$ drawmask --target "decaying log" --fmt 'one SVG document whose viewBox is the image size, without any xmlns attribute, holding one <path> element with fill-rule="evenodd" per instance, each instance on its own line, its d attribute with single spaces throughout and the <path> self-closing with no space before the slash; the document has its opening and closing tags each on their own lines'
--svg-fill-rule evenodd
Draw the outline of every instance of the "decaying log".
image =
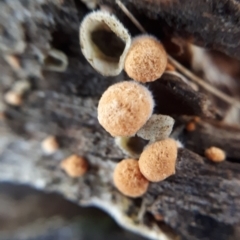
<svg viewBox="0 0 240 240">
<path fill-rule="evenodd" d="M 61 193 L 64 197 L 84 206 L 94 205 L 104 209 L 124 227 L 153 239 L 194 239 L 239 239 L 240 209 L 240 182 L 239 147 L 240 131 L 236 129 L 231 133 L 223 125 L 220 129 L 207 118 L 216 118 L 216 110 L 203 93 L 194 91 L 187 83 L 166 73 L 158 84 L 159 92 L 169 93 L 164 99 L 158 98 L 157 87 L 150 84 L 156 98 L 157 106 L 164 102 L 164 108 L 155 108 L 160 113 L 167 113 L 176 116 L 182 114 L 198 115 L 204 118 L 197 126 L 196 131 L 191 133 L 182 131 L 179 135 L 186 147 L 179 150 L 176 174 L 163 182 L 151 184 L 146 195 L 138 199 L 129 199 L 118 192 L 112 184 L 112 172 L 115 164 L 125 156 L 115 144 L 113 138 L 102 129 L 98 122 L 96 109 L 99 97 L 108 86 L 126 77 L 123 73 L 115 78 L 104 78 L 92 69 L 80 52 L 78 33 L 79 23 L 88 11 L 80 1 L 40 0 L 0 1 L 0 18 L 5 34 L 0 33 L 0 84 L 0 92 L 2 96 L 17 80 L 28 79 L 32 87 L 25 93 L 23 106 L 15 107 L 5 104 L 5 119 L 1 120 L 0 133 L 0 180 L 27 184 L 44 191 Z M 240 56 L 239 44 L 232 38 L 219 31 L 221 18 L 220 18 L 223 0 L 214 5 L 215 1 L 211 1 L 212 8 L 205 2 L 198 3 L 185 1 L 181 4 L 176 3 L 174 11 L 161 1 L 131 1 L 131 9 L 137 3 L 142 19 L 150 22 L 149 16 L 153 17 L 160 13 L 158 21 L 168 23 L 176 32 L 186 36 L 193 32 L 199 32 L 193 36 L 210 47 L 225 51 L 231 55 Z M 89 161 L 90 170 L 83 178 L 71 179 L 60 169 L 59 162 L 72 153 L 83 155 Z M 226 161 L 220 164 L 214 164 L 206 160 L 202 155 L 203 148 L 218 143 L 235 162 Z M 53 72 L 46 69 L 51 62 L 49 56 L 52 49 L 61 50 L 68 58 L 69 65 L 65 72 Z M 42 151 L 40 142 L 49 135 L 55 135 L 60 145 L 60 150 L 52 156 L 45 155 Z M 238 5 L 238 1 L 228 1 L 226 9 L 232 14 L 231 19 L 224 18 L 238 37 L 239 25 L 234 17 L 239 15 L 234 5 Z M 12 69 L 5 59 L 7 55 L 13 56 L 19 61 L 20 69 Z M 213 21 L 206 22 L 212 9 L 217 9 Z M 181 128 L 186 122 L 181 120 L 177 121 Z M 171 106 L 176 106 L 172 100 L 180 104 L 175 109 Z M 203 28 L 201 24 L 208 26 L 210 28 Z M 216 32 L 220 35 L 214 40 Z M 206 9 L 207 15 L 201 15 Z M 48 57 L 48 61 L 41 61 Z M 219 42 L 222 38 L 226 41 Z M 213 33 L 208 29 L 214 29 Z M 195 153 L 187 149 L 192 149 Z"/>
<path fill-rule="evenodd" d="M 185 133 L 186 135 L 185 140 L 186 138 L 186 147 L 199 154 L 203 155 L 205 149 L 214 146 L 224 149 L 227 153 L 228 159 L 232 161 L 239 161 L 240 157 L 240 135 L 238 134 L 240 130 L 239 127 L 229 126 L 222 123 L 217 122 L 213 121 L 199 121 L 196 125 L 195 131 Z M 194 144 L 196 142 L 199 144 Z"/>
<path fill-rule="evenodd" d="M 208 118 L 217 118 L 219 117 L 215 106 L 209 100 L 206 95 L 201 93 L 197 91 L 191 86 L 191 82 L 184 82 L 184 79 L 183 79 L 174 73 L 166 72 L 161 78 L 161 80 L 150 83 L 148 85 L 153 94 L 154 98 L 157 103 L 155 110 L 158 113 L 169 115 L 190 115 L 194 116 L 194 115 L 203 117 Z"/>
<path fill-rule="evenodd" d="M 239 40 L 240 36 L 240 24 L 239 20 L 240 8 L 240 4 L 239 0 L 218 0 L 202 1 L 180 0 L 123 0 L 122 2 L 130 9 L 134 12 L 137 10 L 138 18 L 143 20 L 141 22 L 147 31 L 152 32 L 156 32 L 160 35 L 174 35 L 188 40 L 193 43 L 198 44 L 207 48 L 218 50 L 240 59 L 240 44 Z M 100 2 L 113 4 L 114 1 L 108 0 L 100 0 Z M 151 19 L 151 23 L 146 16 L 146 14 Z"/>
</svg>

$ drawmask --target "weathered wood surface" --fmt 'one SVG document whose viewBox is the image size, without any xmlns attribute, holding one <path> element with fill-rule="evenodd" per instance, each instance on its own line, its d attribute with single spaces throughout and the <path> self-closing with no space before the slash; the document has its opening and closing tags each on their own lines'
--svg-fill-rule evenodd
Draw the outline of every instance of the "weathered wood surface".
<svg viewBox="0 0 240 240">
<path fill-rule="evenodd" d="M 139 18 L 143 20 L 141 22 L 149 32 L 156 32 L 161 35 L 173 35 L 178 36 L 205 47 L 221 51 L 240 59 L 240 22 L 239 18 L 240 12 L 240 0 L 217 0 L 201 1 L 179 0 L 123 0 L 122 2 L 129 8 L 134 11 L 137 9 Z M 107 0 L 101 0 L 101 2 L 113 3 L 115 1 Z M 148 21 L 146 15 L 156 21 Z"/>
<path fill-rule="evenodd" d="M 45 191 L 55 191 L 82 205 L 94 204 L 106 210 L 122 225 L 144 235 L 157 239 L 169 239 L 169 228 L 166 233 L 164 224 L 156 222 L 152 216 L 162 216 L 163 221 L 184 239 L 239 239 L 240 209 L 240 184 L 239 145 L 240 131 L 236 128 L 230 138 L 228 131 L 223 130 L 220 134 L 214 134 L 217 129 L 208 122 L 208 138 L 207 145 L 221 143 L 223 147 L 234 161 L 229 161 L 219 164 L 212 164 L 200 156 L 186 149 L 179 150 L 176 175 L 160 183 L 151 184 L 148 192 L 143 198 L 135 200 L 129 199 L 121 195 L 113 186 L 111 174 L 116 162 L 123 158 L 124 154 L 114 143 L 114 139 L 107 134 L 98 123 L 96 116 L 96 108 L 99 97 L 106 88 L 113 83 L 125 78 L 124 73 L 116 78 L 104 78 L 94 71 L 81 55 L 79 46 L 78 33 L 79 23 L 88 10 L 78 1 L 39 0 L 35 1 L 0 1 L 0 20 L 6 34 L 1 32 L 0 89 L 1 94 L 8 90 L 15 81 L 26 77 L 31 83 L 32 87 L 30 91 L 26 93 L 23 106 L 18 108 L 6 106 L 6 119 L 1 123 L 0 152 L 0 180 L 29 184 Z M 80 179 L 74 180 L 69 178 L 59 167 L 60 160 L 72 153 L 77 153 L 86 157 L 91 167 L 87 175 Z M 58 73 L 44 70 L 45 66 L 37 59 L 39 54 L 47 54 L 52 47 L 61 50 L 68 56 L 69 64 L 66 72 Z M 203 94 L 188 98 L 188 104 L 191 113 L 214 118 L 214 108 Z M 47 156 L 42 153 L 40 141 L 50 134 L 55 135 L 60 143 L 61 148 L 54 156 Z M 190 137 L 184 130 L 180 135 L 187 146 L 197 152 L 202 153 L 198 148 L 204 141 L 205 131 L 199 130 L 200 137 Z M 175 94 L 177 100 L 183 99 L 183 94 L 191 91 L 190 87 L 181 85 L 168 85 L 169 81 L 162 82 L 162 87 L 168 89 L 170 94 Z M 20 59 L 21 70 L 13 71 L 2 57 L 10 51 Z M 223 48 L 230 54 L 237 56 L 239 49 L 227 46 L 213 41 L 209 36 L 208 46 Z M 188 23 L 178 19 L 180 15 L 170 11 L 169 22 L 176 21 L 175 32 Z M 160 8 L 154 7 L 153 2 L 148 2 L 147 15 L 153 17 Z M 176 118 L 180 113 L 188 114 L 183 104 L 181 110 L 180 106 L 175 113 L 173 108 L 171 113 Z M 138 9 L 147 5 L 145 1 L 138 2 Z M 186 0 L 182 4 L 182 12 L 186 10 Z M 168 9 L 162 4 L 161 9 L 167 13 Z M 15 32 L 11 31 L 12 25 L 19 29 Z M 20 42 L 26 45 L 25 50 L 21 48 Z M 191 99 L 200 99 L 199 103 Z M 194 24 L 196 33 L 198 28 Z M 164 104 L 168 104 L 167 98 Z M 225 149 L 225 143 L 229 144 Z M 137 3 L 133 1 L 132 6 Z"/>
</svg>

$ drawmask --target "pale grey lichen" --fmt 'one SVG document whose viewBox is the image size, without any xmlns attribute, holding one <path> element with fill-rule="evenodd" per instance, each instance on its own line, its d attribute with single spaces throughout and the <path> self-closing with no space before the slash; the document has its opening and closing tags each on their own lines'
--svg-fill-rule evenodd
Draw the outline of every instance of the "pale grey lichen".
<svg viewBox="0 0 240 240">
<path fill-rule="evenodd" d="M 175 121 L 174 120 L 172 117 L 165 115 L 157 115 L 155 114 L 151 116 L 151 117 L 141 129 L 137 132 L 137 136 L 147 140 L 150 140 L 150 142 L 153 142 L 161 140 L 168 138 L 172 131 L 173 126 Z"/>
</svg>

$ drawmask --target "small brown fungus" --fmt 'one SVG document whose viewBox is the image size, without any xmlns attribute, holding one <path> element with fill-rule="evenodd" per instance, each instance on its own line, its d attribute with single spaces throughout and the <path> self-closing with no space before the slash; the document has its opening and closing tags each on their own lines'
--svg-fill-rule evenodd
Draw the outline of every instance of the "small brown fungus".
<svg viewBox="0 0 240 240">
<path fill-rule="evenodd" d="M 43 150 L 46 154 L 51 154 L 55 153 L 59 148 L 59 145 L 57 141 L 56 137 L 52 136 L 48 136 L 47 138 L 43 140 L 41 145 Z"/>
<path fill-rule="evenodd" d="M 5 94 L 4 98 L 7 104 L 14 106 L 18 106 L 22 105 L 23 102 L 22 95 L 14 91 L 11 90 L 9 91 Z"/>
<path fill-rule="evenodd" d="M 82 157 L 74 154 L 65 159 L 61 162 L 61 168 L 71 177 L 79 177 L 83 175 L 87 172 L 88 168 L 88 162 Z"/>
<path fill-rule="evenodd" d="M 117 165 L 114 171 L 113 178 L 114 179 L 114 183 L 118 190 L 125 195 L 131 197 L 139 197 L 143 195 L 147 190 L 149 183 L 149 182 L 142 174 L 139 169 L 138 162 L 137 160 L 131 159 L 125 159 L 120 162 Z"/>
<path fill-rule="evenodd" d="M 221 149 L 213 146 L 211 147 L 206 149 L 205 152 L 205 156 L 210 160 L 214 162 L 221 162 L 225 160 L 226 156 L 225 152 Z"/>
<path fill-rule="evenodd" d="M 153 111 L 154 103 L 151 93 L 147 88 L 140 84 L 136 82 L 132 81 L 125 81 L 113 85 L 108 88 L 103 94 L 99 102 L 98 109 L 98 119 L 101 125 L 113 136 L 131 136 L 135 134 L 147 121 L 151 116 Z"/>
<path fill-rule="evenodd" d="M 167 65 L 167 55 L 165 50 L 162 44 L 154 37 L 147 35 L 143 35 L 135 38 L 132 42 L 132 44 L 129 50 L 125 60 L 125 66 L 124 68 L 129 77 L 137 81 L 145 83 L 146 82 L 151 82 L 156 80 L 161 77 L 165 70 Z"/>
<path fill-rule="evenodd" d="M 165 179 L 175 173 L 175 168 L 177 156 L 177 144 L 175 140 L 169 138 L 164 140 L 153 143 L 146 147 L 146 148 L 141 155 L 139 161 L 139 167 L 141 172 L 149 181 L 156 182 L 161 181 Z"/>
<path fill-rule="evenodd" d="M 195 131 L 196 129 L 196 123 L 192 121 L 191 121 L 187 123 L 186 126 L 186 130 L 189 132 Z"/>
</svg>

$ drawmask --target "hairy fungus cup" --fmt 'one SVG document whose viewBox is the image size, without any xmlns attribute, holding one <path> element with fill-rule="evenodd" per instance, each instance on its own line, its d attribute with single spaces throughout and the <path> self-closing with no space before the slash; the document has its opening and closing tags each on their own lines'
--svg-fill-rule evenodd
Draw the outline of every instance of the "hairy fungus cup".
<svg viewBox="0 0 240 240">
<path fill-rule="evenodd" d="M 225 160 L 226 156 L 225 152 L 221 149 L 213 146 L 214 147 L 207 148 L 205 151 L 205 156 L 210 160 L 214 162 L 221 162 Z"/>
<path fill-rule="evenodd" d="M 86 16 L 82 22 L 80 26 L 80 43 L 82 52 L 86 59 L 91 64 L 93 68 L 104 76 L 116 76 L 123 70 L 125 58 L 129 48 L 131 44 L 131 37 L 127 30 L 115 16 L 105 11 L 94 11 Z"/>
<path fill-rule="evenodd" d="M 118 190 L 125 195 L 131 197 L 139 197 L 143 195 L 147 190 L 149 183 L 149 182 L 141 173 L 139 169 L 138 162 L 137 160 L 131 159 L 125 159 L 118 163 L 114 171 L 113 177 L 114 183 Z"/>
<path fill-rule="evenodd" d="M 167 65 L 167 55 L 165 50 L 162 44 L 154 37 L 148 35 L 144 35 L 135 38 L 132 43 L 125 60 L 125 64 L 124 68 L 129 77 L 137 81 L 145 83 L 146 82 L 151 82 L 156 80 L 161 77 L 165 70 Z"/>
<path fill-rule="evenodd" d="M 156 182 L 161 181 L 165 179 L 175 173 L 175 168 L 177 156 L 177 144 L 175 140 L 169 138 L 164 140 L 153 143 L 146 147 L 146 148 L 141 155 L 139 161 L 139 167 L 141 172 L 149 181 Z"/>
<path fill-rule="evenodd" d="M 147 88 L 140 84 L 133 81 L 125 81 L 113 85 L 108 88 L 103 94 L 99 102 L 98 109 L 98 119 L 100 123 L 105 129 L 108 132 L 113 136 L 131 136 L 135 134 L 147 121 L 151 117 L 153 110 L 154 106 L 154 102 L 151 93 Z"/>
</svg>

